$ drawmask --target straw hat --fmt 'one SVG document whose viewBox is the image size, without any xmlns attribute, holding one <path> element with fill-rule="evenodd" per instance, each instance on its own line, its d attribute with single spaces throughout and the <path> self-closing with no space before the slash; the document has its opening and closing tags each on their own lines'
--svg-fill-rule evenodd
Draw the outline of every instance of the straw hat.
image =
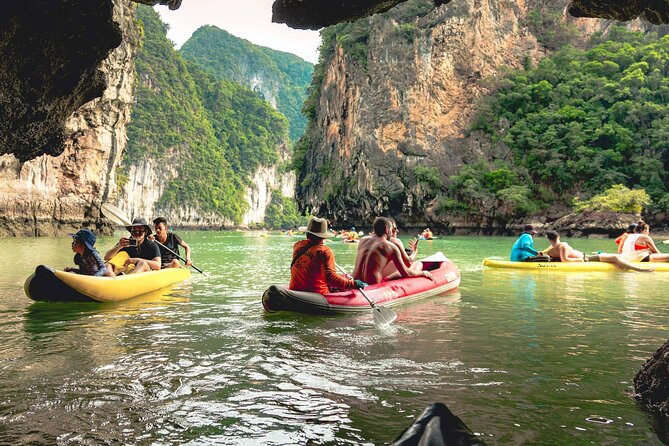
<svg viewBox="0 0 669 446">
<path fill-rule="evenodd" d="M 299 231 L 308 233 L 320 238 L 330 238 L 334 236 L 334 234 L 328 231 L 328 224 L 326 219 L 316 217 L 312 217 L 308 223 L 307 227 L 303 226 L 298 228 Z"/>
</svg>

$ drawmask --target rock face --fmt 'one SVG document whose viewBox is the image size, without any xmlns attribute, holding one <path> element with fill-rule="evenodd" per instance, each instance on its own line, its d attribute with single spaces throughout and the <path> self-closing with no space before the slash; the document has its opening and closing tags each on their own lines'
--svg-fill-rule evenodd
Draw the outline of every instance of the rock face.
<svg viewBox="0 0 669 446">
<path fill-rule="evenodd" d="M 669 341 L 668 341 L 656 351 L 651 358 L 646 361 L 642 368 L 634 377 L 634 386 L 636 397 L 644 408 L 651 412 L 665 417 L 669 417 Z"/>
<path fill-rule="evenodd" d="M 475 110 L 475 100 L 488 92 L 483 78 L 495 75 L 502 66 L 520 67 L 526 57 L 536 60 L 544 55 L 544 50 L 527 28 L 522 25 L 526 16 L 543 2 L 508 2 L 496 0 L 459 0 L 437 8 L 412 21 L 402 23 L 403 9 L 410 4 L 401 5 L 385 14 L 369 17 L 368 57 L 362 61 L 348 56 L 336 40 L 323 68 L 323 77 L 312 127 L 308 133 L 303 169 L 298 177 L 297 198 L 301 206 L 342 223 L 363 224 L 369 216 L 389 212 L 400 217 L 402 225 L 419 226 L 430 220 L 430 206 L 417 175 L 418 169 L 436 166 L 447 175 L 455 174 L 465 162 L 482 156 L 487 140 L 466 133 Z M 580 22 L 584 36 L 599 28 L 600 21 Z M 565 1 L 553 7 L 560 10 L 567 5 Z"/>
<path fill-rule="evenodd" d="M 91 226 L 101 232 L 111 232 L 99 218 L 99 205 L 112 197 L 115 192 L 115 170 L 125 145 L 125 127 L 129 119 L 134 79 L 134 50 L 138 33 L 134 21 L 134 5 L 124 0 L 109 1 L 113 9 L 113 28 L 123 32 L 123 40 L 96 69 L 96 74 L 91 74 L 99 86 L 105 86 L 100 98 L 92 100 L 70 114 L 63 127 L 59 132 L 65 139 L 65 145 L 61 155 L 55 157 L 46 155 L 24 162 L 11 155 L 3 155 L 0 160 L 0 235 L 25 236 L 62 235 L 83 225 Z M 82 51 L 88 51 L 87 45 L 77 44 Z M 49 37 L 54 40 L 67 40 L 59 37 Z M 57 29 L 66 29 L 61 22 Z M 55 141 L 50 148 L 57 148 Z M 44 105 L 42 101 L 33 102 Z"/>
<path fill-rule="evenodd" d="M 229 228 L 237 226 L 234 222 L 212 213 L 204 213 L 196 207 L 185 204 L 177 209 L 165 209 L 157 205 L 165 190 L 165 185 L 179 173 L 174 169 L 170 169 L 169 165 L 161 166 L 150 160 L 136 162 L 130 165 L 127 182 L 120 192 L 119 206 L 128 216 L 147 216 L 152 219 L 162 213 L 170 218 L 170 223 L 184 228 L 208 228 L 212 229 Z M 294 193 L 295 181 L 295 173 L 281 173 L 277 166 L 260 166 L 251 178 L 251 186 L 247 187 L 244 198 L 248 205 L 248 209 L 244 215 L 241 224 L 246 227 L 261 224 L 264 220 L 265 214 L 273 193 L 280 193 L 286 197 L 292 197 Z"/>
</svg>

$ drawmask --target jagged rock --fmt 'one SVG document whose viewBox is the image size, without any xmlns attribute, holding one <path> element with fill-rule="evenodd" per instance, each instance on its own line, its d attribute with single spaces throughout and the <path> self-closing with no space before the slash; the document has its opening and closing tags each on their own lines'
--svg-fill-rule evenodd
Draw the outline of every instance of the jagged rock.
<svg viewBox="0 0 669 446">
<path fill-rule="evenodd" d="M 133 0 L 139 3 L 141 3 L 152 6 L 158 4 L 164 5 L 168 6 L 170 10 L 175 10 L 179 8 L 182 2 L 182 0 Z"/>
<path fill-rule="evenodd" d="M 66 139 L 65 124 L 68 118 L 85 103 L 101 96 L 106 87 L 104 75 L 100 71 L 100 65 L 112 49 L 119 46 L 122 40 L 121 28 L 112 19 L 113 0 L 34 0 L 28 3 L 19 1 L 10 1 L 8 5 L 3 4 L 0 16 L 0 123 L 0 154 L 13 153 L 21 160 L 27 160 L 43 154 L 56 155 L 62 153 Z"/>
<path fill-rule="evenodd" d="M 587 211 L 577 214 L 569 214 L 561 218 L 549 225 L 549 229 L 552 229 L 564 236 L 575 237 L 595 237 L 599 236 L 608 237 L 616 237 L 624 232 L 630 224 L 637 222 L 641 216 L 637 214 L 627 214 L 598 211 Z"/>
<path fill-rule="evenodd" d="M 642 19 L 654 24 L 664 24 L 669 23 L 669 5 L 665 2 L 660 2 L 649 0 L 632 0 L 628 1 L 624 0 L 574 0 L 567 10 L 572 16 L 577 17 L 605 18 L 614 20 L 625 21 L 632 20 L 639 17 Z"/>
<path fill-rule="evenodd" d="M 139 33 L 135 20 L 135 5 L 126 0 L 111 0 L 112 10 L 111 20 L 124 36 L 121 43 L 99 64 L 97 71 L 102 87 L 101 97 L 88 102 L 67 116 L 59 131 L 64 139 L 62 153 L 58 156 L 43 155 L 25 162 L 9 154 L 0 156 L 0 236 L 61 236 L 82 226 L 88 226 L 100 233 L 111 233 L 112 229 L 108 221 L 100 220 L 99 209 L 100 202 L 112 199 L 116 193 L 116 170 L 126 142 L 126 125 L 129 120 L 133 101 L 134 71 L 134 59 Z M 64 30 L 62 22 L 57 28 Z M 79 46 L 87 46 L 79 42 Z"/>
<path fill-rule="evenodd" d="M 634 380 L 635 397 L 637 398 L 644 409 L 656 414 L 669 418 L 669 341 L 668 341 L 656 351 L 651 358 L 647 360 L 640 371 L 635 375 Z"/>
<path fill-rule="evenodd" d="M 363 1 L 349 0 L 334 2 L 330 0 L 276 0 L 273 5 L 273 21 L 279 23 L 286 23 L 289 27 L 304 29 L 317 29 L 344 21 L 350 21 L 377 13 L 384 12 L 406 0 L 367 0 Z M 665 2 L 660 2 L 649 0 L 634 0 L 630 1 L 612 0 L 573 0 L 568 8 L 568 12 L 575 17 L 602 18 L 623 21 L 632 20 L 639 17 L 655 24 L 669 23 L 669 5 Z M 435 6 L 439 6 L 452 0 L 434 0 Z"/>
</svg>

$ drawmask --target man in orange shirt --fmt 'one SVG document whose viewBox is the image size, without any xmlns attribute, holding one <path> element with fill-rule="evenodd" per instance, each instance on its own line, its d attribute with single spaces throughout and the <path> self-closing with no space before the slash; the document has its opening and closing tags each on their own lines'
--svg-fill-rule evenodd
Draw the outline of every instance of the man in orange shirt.
<svg viewBox="0 0 669 446">
<path fill-rule="evenodd" d="M 323 294 L 329 294 L 332 288 L 342 289 L 363 288 L 368 285 L 362 281 L 338 275 L 335 268 L 334 254 L 330 248 L 324 245 L 324 239 L 335 236 L 328 229 L 327 220 L 315 217 L 311 217 L 307 227 L 300 227 L 299 231 L 306 232 L 307 239 L 295 243 L 293 250 L 293 259 L 291 267 L 291 277 L 289 290 L 305 291 Z"/>
</svg>

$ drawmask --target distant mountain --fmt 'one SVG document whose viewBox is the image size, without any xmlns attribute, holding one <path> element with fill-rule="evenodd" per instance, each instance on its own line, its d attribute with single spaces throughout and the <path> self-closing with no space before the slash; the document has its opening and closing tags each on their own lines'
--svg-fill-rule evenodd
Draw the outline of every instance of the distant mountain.
<svg viewBox="0 0 669 446">
<path fill-rule="evenodd" d="M 307 89 L 312 79 L 313 65 L 294 55 L 253 44 L 247 40 L 236 37 L 225 31 L 214 26 L 207 25 L 199 28 L 183 46 L 180 51 L 185 59 L 199 66 L 208 73 L 219 79 L 225 79 L 242 84 L 257 92 L 274 107 L 287 117 L 290 125 L 290 139 L 295 142 L 304 132 L 306 125 L 306 118 L 300 113 L 307 93 Z"/>
<path fill-rule="evenodd" d="M 155 11 L 147 6 L 139 5 L 137 11 L 143 31 L 143 42 L 136 59 L 137 84 L 135 93 L 136 101 L 128 131 L 127 149 L 118 176 L 123 198 L 120 202 L 127 203 L 128 211 L 136 215 L 154 215 L 163 213 L 179 219 L 175 224 L 211 226 L 240 223 L 249 206 L 244 197 L 256 170 L 261 166 L 271 166 L 280 163 L 279 151 L 284 150 L 288 135 L 287 119 L 259 97 L 257 93 L 230 81 L 214 77 L 186 61 L 166 37 L 166 28 Z"/>
</svg>

